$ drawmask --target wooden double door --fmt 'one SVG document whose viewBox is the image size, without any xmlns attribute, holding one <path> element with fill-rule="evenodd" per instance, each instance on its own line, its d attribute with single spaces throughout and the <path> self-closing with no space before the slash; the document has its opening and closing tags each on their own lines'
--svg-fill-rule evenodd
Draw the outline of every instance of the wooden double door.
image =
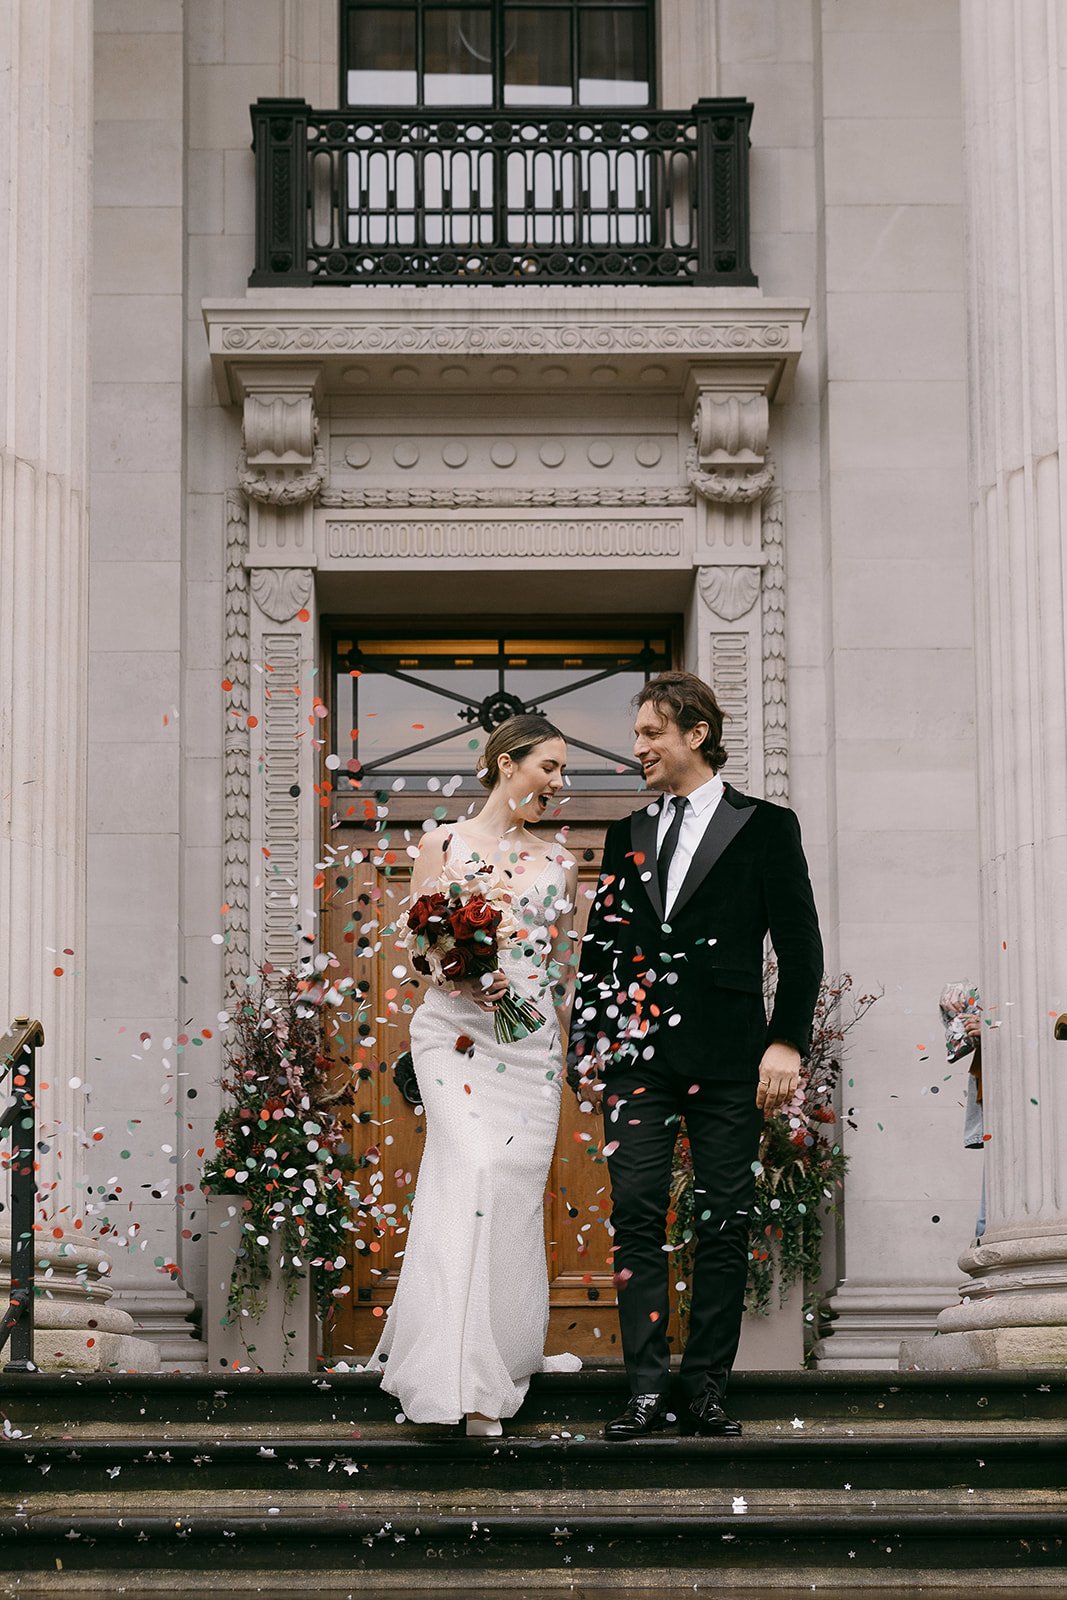
<svg viewBox="0 0 1067 1600">
<path fill-rule="evenodd" d="M 358 986 L 362 1005 L 346 1010 L 340 1043 L 362 1076 L 352 1114 L 351 1144 L 358 1163 L 361 1229 L 353 1238 L 348 1278 L 327 1338 L 330 1358 L 351 1362 L 365 1359 L 375 1347 L 399 1274 L 425 1134 L 425 1120 L 399 1093 L 392 1067 L 409 1045 L 410 1023 L 422 992 L 388 928 L 396 922 L 410 887 L 405 850 L 367 853 L 373 837 L 353 830 L 349 864 L 339 870 L 325 911 L 325 947 L 335 952 L 343 967 L 337 978 L 350 973 Z M 598 1361 L 619 1361 L 621 1354 L 611 1262 L 610 1195 L 601 1118 L 580 1113 L 573 1094 L 564 1089 L 558 1138 L 545 1195 L 545 1243 L 550 1285 L 550 1326 L 547 1347 L 551 1353 L 567 1350 Z M 600 865 L 605 824 L 584 823 L 571 827 L 567 846 L 580 865 L 579 931 L 584 932 L 590 900 Z"/>
</svg>

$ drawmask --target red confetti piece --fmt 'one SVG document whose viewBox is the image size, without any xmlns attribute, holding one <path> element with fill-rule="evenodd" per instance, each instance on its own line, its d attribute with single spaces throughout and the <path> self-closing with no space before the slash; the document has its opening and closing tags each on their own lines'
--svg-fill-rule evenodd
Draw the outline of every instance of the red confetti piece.
<svg viewBox="0 0 1067 1600">
<path fill-rule="evenodd" d="M 474 1040 L 466 1034 L 462 1034 L 457 1037 L 454 1047 L 457 1053 L 466 1053 L 474 1048 Z"/>
<path fill-rule="evenodd" d="M 306 608 L 301 608 L 297 613 L 297 620 L 304 623 L 308 622 L 310 619 L 310 611 Z"/>
</svg>

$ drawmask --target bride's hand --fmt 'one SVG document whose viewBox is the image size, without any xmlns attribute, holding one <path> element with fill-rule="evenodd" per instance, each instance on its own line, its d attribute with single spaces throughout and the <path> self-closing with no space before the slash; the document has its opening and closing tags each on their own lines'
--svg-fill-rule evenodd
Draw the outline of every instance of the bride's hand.
<svg viewBox="0 0 1067 1600">
<path fill-rule="evenodd" d="M 492 1011 L 508 989 L 508 979 L 502 971 L 498 971 L 481 978 L 471 980 L 474 1001 L 483 1009 Z"/>
</svg>

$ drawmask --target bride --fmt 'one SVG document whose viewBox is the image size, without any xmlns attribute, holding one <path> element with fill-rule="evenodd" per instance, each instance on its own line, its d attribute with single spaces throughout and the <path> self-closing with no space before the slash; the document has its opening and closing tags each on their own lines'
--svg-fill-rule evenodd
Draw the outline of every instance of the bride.
<svg viewBox="0 0 1067 1600">
<path fill-rule="evenodd" d="M 574 965 L 571 936 L 578 867 L 565 851 L 529 831 L 545 814 L 564 784 L 567 750 L 560 731 L 540 715 L 518 715 L 499 726 L 488 739 L 479 779 L 490 795 L 478 813 L 457 826 L 446 824 L 423 837 L 413 872 L 410 899 L 435 891 L 444 877 L 468 889 L 491 875 L 506 887 L 521 930 L 501 951 L 500 970 L 483 979 L 444 980 L 447 987 L 429 987 L 412 1021 L 411 1050 L 426 1118 L 426 1139 L 398 1287 L 369 1370 L 382 1370 L 382 1387 L 397 1397 L 407 1419 L 421 1423 L 455 1423 L 465 1416 L 468 1435 L 496 1437 L 523 1401 L 532 1372 L 578 1368 L 576 1357 L 544 1357 L 548 1318 L 548 1287 L 543 1228 L 543 1195 L 557 1133 L 562 1071 L 560 1035 L 552 1001 L 563 1007 Z M 492 1013 L 509 986 L 519 998 L 532 1001 L 547 1021 L 516 1042 L 498 1043 Z"/>
</svg>

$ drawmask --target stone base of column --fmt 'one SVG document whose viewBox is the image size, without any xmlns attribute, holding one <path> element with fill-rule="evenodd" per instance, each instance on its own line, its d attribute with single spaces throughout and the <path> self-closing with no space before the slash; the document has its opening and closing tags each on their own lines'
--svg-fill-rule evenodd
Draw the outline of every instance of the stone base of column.
<svg viewBox="0 0 1067 1600">
<path fill-rule="evenodd" d="M 112 1305 L 113 1289 L 107 1278 L 108 1258 L 104 1252 L 87 1242 L 69 1235 L 35 1245 L 37 1293 L 34 1304 L 34 1365 L 41 1370 L 150 1372 L 160 1370 L 159 1352 L 155 1343 L 142 1337 L 128 1313 Z M 0 1302 L 6 1305 L 10 1291 L 10 1239 L 0 1237 Z"/>
<path fill-rule="evenodd" d="M 944 1309 L 937 1318 L 935 1337 L 919 1342 L 908 1342 L 901 1352 L 901 1365 L 921 1370 L 944 1370 L 950 1368 L 1026 1368 L 1067 1366 L 1067 1233 L 1051 1232 L 1023 1237 L 986 1236 L 980 1244 L 960 1256 L 959 1267 L 970 1276 L 959 1290 L 959 1302 Z"/>
<path fill-rule="evenodd" d="M 208 1346 L 200 1338 L 191 1320 L 196 1314 L 196 1302 L 179 1284 L 160 1279 L 158 1286 L 116 1282 L 113 1304 L 129 1314 L 140 1336 L 153 1342 L 159 1349 L 161 1369 L 168 1372 L 202 1372 L 208 1368 Z"/>
<path fill-rule="evenodd" d="M 902 1342 L 925 1339 L 933 1332 L 938 1315 L 952 1292 L 924 1285 L 903 1284 L 851 1286 L 845 1281 L 827 1303 L 827 1310 L 835 1318 L 831 1331 L 814 1346 L 815 1364 L 819 1370 L 877 1371 L 898 1369 Z"/>
</svg>

